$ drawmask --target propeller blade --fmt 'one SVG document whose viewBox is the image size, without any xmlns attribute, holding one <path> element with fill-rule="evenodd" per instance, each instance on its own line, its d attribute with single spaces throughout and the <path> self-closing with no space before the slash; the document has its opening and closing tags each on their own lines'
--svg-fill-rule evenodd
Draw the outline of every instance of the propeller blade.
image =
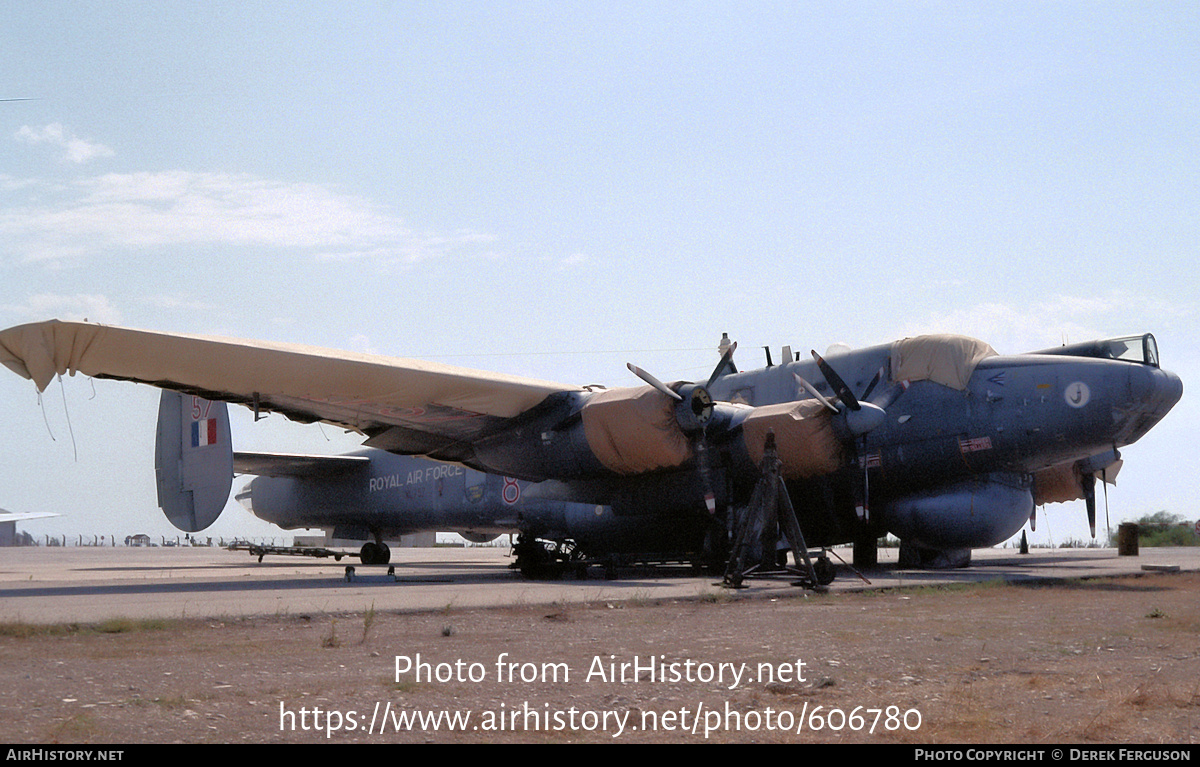
<svg viewBox="0 0 1200 767">
<path fill-rule="evenodd" d="M 651 374 L 637 366 L 627 362 L 627 368 L 642 380 L 654 388 L 677 402 L 683 401 L 683 397 Z"/>
<path fill-rule="evenodd" d="M 855 411 L 859 410 L 861 406 L 858 400 L 844 381 L 834 370 L 814 349 L 810 351 L 816 362 L 821 372 L 826 381 L 834 391 L 838 397 L 850 410 Z"/>
<path fill-rule="evenodd" d="M 723 353 L 720 361 L 706 383 L 705 388 L 711 387 L 715 380 L 721 376 L 726 369 L 732 367 L 732 357 L 737 347 L 736 341 L 731 343 L 728 349 Z M 734 368 L 729 372 L 736 372 L 736 368 Z"/>
<path fill-rule="evenodd" d="M 1081 482 L 1084 492 L 1084 496 L 1091 535 L 1094 540 L 1095 537 L 1096 500 L 1095 491 L 1096 478 L 1094 474 L 1086 474 L 1081 477 Z"/>
<path fill-rule="evenodd" d="M 863 479 L 863 520 L 870 522 L 869 492 L 869 457 L 867 451 L 867 438 L 864 431 L 862 442 L 862 452 L 863 470 L 864 474 Z"/>
<path fill-rule="evenodd" d="M 838 412 L 837 408 L 827 399 L 813 386 L 798 374 L 794 374 L 796 379 L 801 386 L 806 391 L 828 409 L 834 413 Z"/>
<path fill-rule="evenodd" d="M 909 381 L 901 381 L 890 386 L 879 396 L 875 399 L 870 401 L 874 405 L 886 410 L 908 389 Z M 864 395 L 863 399 L 867 399 Z"/>
<path fill-rule="evenodd" d="M 885 370 L 882 366 L 874 376 L 863 393 L 861 399 L 865 400 L 869 400 L 871 394 L 874 389 L 880 382 L 885 374 Z"/>
<path fill-rule="evenodd" d="M 1109 508 L 1107 487 L 1108 485 L 1107 468 L 1101 470 L 1101 481 L 1104 491 L 1106 518 L 1106 533 L 1108 540 L 1105 545 L 1111 545 L 1111 526 L 1109 516 Z"/>
<path fill-rule="evenodd" d="M 697 460 L 697 465 L 704 492 L 704 500 L 707 513 L 712 517 L 716 512 L 716 501 L 711 482 L 706 443 L 703 432 L 699 432 L 692 440 L 694 450 Z"/>
</svg>

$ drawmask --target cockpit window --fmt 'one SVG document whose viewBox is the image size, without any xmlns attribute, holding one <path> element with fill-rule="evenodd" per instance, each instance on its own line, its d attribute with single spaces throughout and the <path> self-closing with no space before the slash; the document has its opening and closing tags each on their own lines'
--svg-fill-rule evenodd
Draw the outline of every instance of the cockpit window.
<svg viewBox="0 0 1200 767">
<path fill-rule="evenodd" d="M 1153 335 L 1147 333 L 1143 337 L 1143 346 L 1144 362 L 1155 367 L 1159 367 L 1159 355 L 1156 340 Z"/>
<path fill-rule="evenodd" d="M 1158 366 L 1158 356 L 1157 345 L 1153 335 L 1147 333 L 1143 335 L 1120 338 L 1099 342 L 1106 347 L 1107 356 L 1111 358 Z"/>
<path fill-rule="evenodd" d="M 1145 334 L 1073 344 L 1044 350 L 1036 353 L 1045 354 L 1090 357 L 1129 361 L 1159 367 L 1159 356 L 1156 340 L 1152 334 Z"/>
</svg>

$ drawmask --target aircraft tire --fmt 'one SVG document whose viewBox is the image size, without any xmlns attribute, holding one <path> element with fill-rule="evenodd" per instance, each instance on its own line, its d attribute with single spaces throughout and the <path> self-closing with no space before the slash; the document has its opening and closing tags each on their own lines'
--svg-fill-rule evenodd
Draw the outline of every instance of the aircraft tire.
<svg viewBox="0 0 1200 767">
<path fill-rule="evenodd" d="M 517 565 L 519 570 L 524 577 L 531 580 L 546 578 L 550 559 L 543 545 L 532 539 L 528 540 L 521 538 L 515 548 L 517 555 Z"/>
<path fill-rule="evenodd" d="M 824 556 L 818 558 L 813 562 L 813 566 L 818 585 L 826 586 L 832 583 L 836 577 L 836 568 L 832 563 L 829 558 Z"/>
<path fill-rule="evenodd" d="M 364 543 L 360 551 L 360 559 L 363 565 L 378 564 L 377 560 L 380 554 L 378 545 L 373 542 Z"/>
<path fill-rule="evenodd" d="M 377 544 L 378 548 L 378 560 L 377 564 L 388 564 L 390 561 L 390 548 L 386 543 Z"/>
</svg>

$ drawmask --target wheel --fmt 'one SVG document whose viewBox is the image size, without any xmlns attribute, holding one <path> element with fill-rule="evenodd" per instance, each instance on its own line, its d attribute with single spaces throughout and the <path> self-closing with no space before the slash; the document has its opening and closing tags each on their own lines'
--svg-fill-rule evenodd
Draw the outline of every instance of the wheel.
<svg viewBox="0 0 1200 767">
<path fill-rule="evenodd" d="M 378 545 L 373 542 L 364 543 L 360 551 L 360 557 L 362 564 L 366 565 L 375 564 L 380 554 Z"/>
<path fill-rule="evenodd" d="M 828 558 L 823 556 L 816 559 L 813 563 L 814 570 L 818 584 L 823 586 L 828 585 L 834 581 L 836 576 L 836 568 Z"/>
<path fill-rule="evenodd" d="M 519 538 L 514 550 L 517 556 L 516 565 L 523 576 L 530 580 L 545 578 L 550 559 L 543 545 L 535 539 Z"/>
</svg>

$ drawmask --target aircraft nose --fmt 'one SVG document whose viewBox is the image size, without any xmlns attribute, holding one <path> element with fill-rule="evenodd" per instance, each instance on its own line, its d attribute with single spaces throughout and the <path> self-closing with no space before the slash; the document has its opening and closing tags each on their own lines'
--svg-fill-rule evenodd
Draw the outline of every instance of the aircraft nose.
<svg viewBox="0 0 1200 767">
<path fill-rule="evenodd" d="M 1139 365 L 1131 371 L 1130 383 L 1131 393 L 1136 400 L 1145 404 L 1148 412 L 1161 416 L 1166 414 L 1181 398 L 1183 388 L 1181 379 L 1175 373 L 1149 366 Z"/>
<path fill-rule="evenodd" d="M 1182 396 L 1182 383 L 1180 378 L 1173 373 L 1148 365 L 1133 363 L 1127 368 L 1129 400 L 1125 406 L 1117 405 L 1114 409 L 1114 422 L 1119 427 L 1113 441 L 1120 446 L 1134 443 L 1164 417 Z"/>
<path fill-rule="evenodd" d="M 1183 391 L 1183 386 L 1182 381 L 1179 376 L 1168 371 L 1158 370 L 1163 379 L 1160 383 L 1158 390 L 1160 398 L 1164 405 L 1164 411 L 1170 409 L 1181 399 Z"/>
</svg>

